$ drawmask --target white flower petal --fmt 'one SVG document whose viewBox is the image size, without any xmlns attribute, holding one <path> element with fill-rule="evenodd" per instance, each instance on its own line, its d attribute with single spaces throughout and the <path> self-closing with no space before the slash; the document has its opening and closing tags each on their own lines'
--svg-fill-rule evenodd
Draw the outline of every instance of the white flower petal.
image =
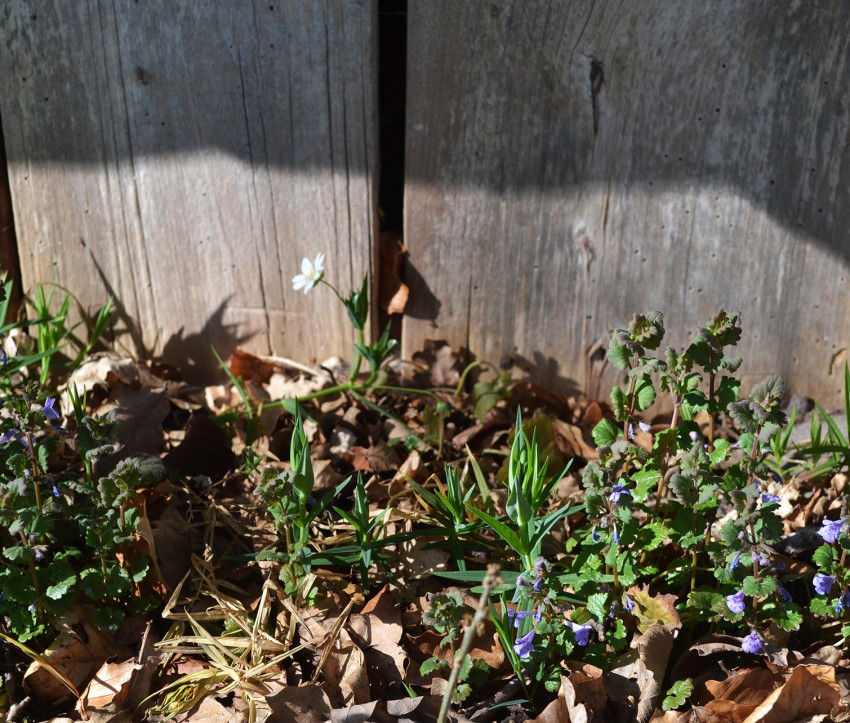
<svg viewBox="0 0 850 723">
<path fill-rule="evenodd" d="M 314 264 L 314 268 L 317 273 L 320 274 L 324 271 L 324 265 L 325 255 L 323 252 L 319 252 L 316 257 Z"/>
<path fill-rule="evenodd" d="M 309 258 L 303 257 L 301 265 L 301 271 L 304 276 L 308 276 L 312 273 L 313 269 L 313 265 Z"/>
</svg>

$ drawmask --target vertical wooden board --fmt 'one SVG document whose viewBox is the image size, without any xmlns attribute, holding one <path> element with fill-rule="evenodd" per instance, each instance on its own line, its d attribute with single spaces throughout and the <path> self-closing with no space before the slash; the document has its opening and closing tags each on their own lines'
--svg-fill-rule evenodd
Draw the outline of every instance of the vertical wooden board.
<svg viewBox="0 0 850 723">
<path fill-rule="evenodd" d="M 664 310 L 670 343 L 680 345 L 721 306 L 744 312 L 743 368 L 745 387 L 774 370 L 786 373 L 791 390 L 838 403 L 850 325 L 846 314 L 848 247 L 845 237 L 850 218 L 849 67 L 850 10 L 836 4 L 755 2 L 551 2 L 499 0 L 483 3 L 410 0 L 405 214 L 411 298 L 404 326 L 404 354 L 410 354 L 427 338 L 444 338 L 495 364 L 510 356 L 537 381 L 562 389 L 578 388 L 605 395 L 610 378 L 601 384 L 590 363 L 614 327 L 626 325 L 634 311 Z"/>
<path fill-rule="evenodd" d="M 376 137 L 375 0 L 352 3 L 280 1 L 163 3 L 44 2 L 36 13 L 29 2 L 11 0 L 0 12 L 4 32 L 0 62 L 9 72 L 0 77 L 0 100 L 25 285 L 60 282 L 89 308 L 116 294 L 135 353 L 160 355 L 200 378 L 216 370 L 210 345 L 226 356 L 240 342 L 257 351 L 312 361 L 345 351 L 352 338 L 344 310 L 330 293 L 301 294 L 290 287 L 303 257 L 327 253 L 327 277 L 345 293 L 371 269 L 375 219 Z"/>
</svg>

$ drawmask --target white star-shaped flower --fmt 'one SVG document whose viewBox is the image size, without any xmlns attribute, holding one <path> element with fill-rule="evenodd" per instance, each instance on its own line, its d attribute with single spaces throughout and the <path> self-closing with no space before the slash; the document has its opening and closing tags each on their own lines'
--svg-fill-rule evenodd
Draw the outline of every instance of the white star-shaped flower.
<svg viewBox="0 0 850 723">
<path fill-rule="evenodd" d="M 302 260 L 301 267 L 301 273 L 296 275 L 292 281 L 294 291 L 303 289 L 305 294 L 322 280 L 324 273 L 324 266 L 325 254 L 320 252 L 313 261 L 306 257 Z"/>
</svg>

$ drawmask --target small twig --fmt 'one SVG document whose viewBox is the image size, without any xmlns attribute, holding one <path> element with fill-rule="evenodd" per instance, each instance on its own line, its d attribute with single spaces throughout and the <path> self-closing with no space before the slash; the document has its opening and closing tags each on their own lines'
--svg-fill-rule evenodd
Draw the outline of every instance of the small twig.
<svg viewBox="0 0 850 723">
<path fill-rule="evenodd" d="M 441 709 L 436 723 L 445 723 L 453 694 L 458 682 L 463 663 L 472 645 L 478 626 L 482 624 L 488 613 L 488 603 L 490 593 L 500 580 L 498 565 L 493 564 L 488 567 L 487 573 L 483 581 L 483 590 L 471 624 L 465 628 L 464 635 L 458 652 L 454 657 L 451 674 L 443 698 Z"/>
</svg>

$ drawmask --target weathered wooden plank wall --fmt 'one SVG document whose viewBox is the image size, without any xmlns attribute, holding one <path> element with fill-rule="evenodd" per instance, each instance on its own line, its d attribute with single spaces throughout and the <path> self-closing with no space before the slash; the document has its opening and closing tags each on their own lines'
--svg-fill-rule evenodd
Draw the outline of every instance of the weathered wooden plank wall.
<svg viewBox="0 0 850 723">
<path fill-rule="evenodd" d="M 850 6 L 839 2 L 667 2 L 500 0 L 458 3 L 453 0 L 410 0 L 405 212 L 411 298 L 402 341 L 408 355 L 425 337 L 444 338 L 493 363 L 511 355 L 546 385 L 607 392 L 607 380 L 598 388 L 590 361 L 595 344 L 607 341 L 609 329 L 626 324 L 634 311 L 664 310 L 671 341 L 680 344 L 721 305 L 744 312 L 743 375 L 749 382 L 775 371 L 785 372 L 792 390 L 837 403 L 850 331 L 847 303 L 850 212 Z"/>
<path fill-rule="evenodd" d="M 190 3 L 8 0 L 0 5 L 0 102 L 24 286 L 55 282 L 68 288 L 86 308 L 97 307 L 113 292 L 120 305 L 132 351 L 144 355 L 159 354 L 200 377 L 216 368 L 210 345 L 226 356 L 240 340 L 261 353 L 284 354 L 306 361 L 340 353 L 352 340 L 345 312 L 330 293 L 299 294 L 290 287 L 303 255 L 328 254 L 328 278 L 347 291 L 372 267 L 376 212 L 376 1 L 270 0 L 237 3 L 199 0 Z"/>
</svg>

